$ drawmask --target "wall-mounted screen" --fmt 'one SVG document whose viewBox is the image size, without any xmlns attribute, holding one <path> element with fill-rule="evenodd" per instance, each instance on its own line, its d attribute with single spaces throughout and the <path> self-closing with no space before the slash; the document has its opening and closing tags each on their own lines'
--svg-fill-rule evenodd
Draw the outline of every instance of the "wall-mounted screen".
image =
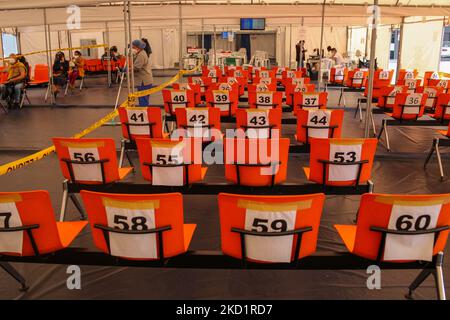
<svg viewBox="0 0 450 320">
<path fill-rule="evenodd" d="M 241 18 L 241 24 L 240 29 L 243 30 L 265 30 L 265 18 Z"/>
</svg>

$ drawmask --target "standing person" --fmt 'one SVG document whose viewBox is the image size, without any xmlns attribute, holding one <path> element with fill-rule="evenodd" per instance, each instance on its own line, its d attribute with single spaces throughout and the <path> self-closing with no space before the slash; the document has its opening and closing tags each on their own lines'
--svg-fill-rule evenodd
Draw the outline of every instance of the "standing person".
<svg viewBox="0 0 450 320">
<path fill-rule="evenodd" d="M 52 92 L 55 98 L 56 98 L 58 94 L 67 82 L 68 73 L 69 69 L 69 63 L 65 58 L 65 56 L 63 52 L 59 52 L 55 54 L 55 59 L 52 70 L 53 70 L 53 79 Z"/>
<path fill-rule="evenodd" d="M 79 76 L 80 77 L 83 78 L 85 74 L 84 65 L 85 67 L 85 60 L 82 56 L 81 52 L 79 51 L 74 51 L 74 56 L 71 61 L 70 65 L 70 69 L 68 74 L 69 78 L 69 86 L 71 90 L 73 90 L 75 85 L 75 82 Z"/>
<path fill-rule="evenodd" d="M 304 40 L 300 40 L 296 45 L 296 55 L 297 69 L 300 69 L 304 67 L 305 55 L 305 54 L 307 51 L 305 48 L 305 42 Z"/>
<path fill-rule="evenodd" d="M 333 59 L 334 60 L 336 65 L 340 65 L 344 63 L 344 60 L 341 54 L 337 52 L 337 50 L 336 48 L 332 48 L 331 52 L 332 54 L 331 59 Z"/>
<path fill-rule="evenodd" d="M 147 45 L 143 41 L 138 39 L 132 42 L 133 61 L 134 81 L 138 91 L 142 91 L 147 90 L 151 88 L 153 84 L 153 77 L 149 57 L 145 49 Z M 144 96 L 146 97 L 139 98 L 139 106 L 149 106 L 149 96 Z"/>
<path fill-rule="evenodd" d="M 7 70 L 8 74 L 7 82 L 0 85 L 0 91 L 2 100 L 8 101 L 9 107 L 17 108 L 20 104 L 21 93 L 25 85 L 28 71 L 25 65 L 21 62 L 19 60 L 18 56 L 12 53 L 9 57 Z"/>
</svg>

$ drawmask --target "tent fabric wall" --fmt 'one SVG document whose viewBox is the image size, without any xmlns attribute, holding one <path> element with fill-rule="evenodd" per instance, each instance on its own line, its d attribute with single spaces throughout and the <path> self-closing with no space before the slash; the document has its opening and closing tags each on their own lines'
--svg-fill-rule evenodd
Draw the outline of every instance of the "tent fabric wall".
<svg viewBox="0 0 450 320">
<path fill-rule="evenodd" d="M 361 55 L 361 57 L 365 56 L 366 52 L 365 53 L 366 43 L 367 27 L 362 27 L 364 28 L 351 28 L 350 34 L 351 34 L 349 42 L 349 48 L 348 52 L 350 57 L 355 58 L 358 50 L 360 51 Z"/>
<path fill-rule="evenodd" d="M 441 48 L 441 43 L 443 28 L 443 22 L 442 21 L 433 21 L 422 23 L 412 23 L 404 25 L 404 34 L 401 57 L 401 67 L 408 69 L 418 69 L 420 75 L 427 71 L 437 71 L 439 67 L 439 63 Z"/>
<path fill-rule="evenodd" d="M 391 26 L 381 26 L 377 28 L 376 53 L 375 55 L 378 63 L 378 67 L 384 69 L 388 69 L 389 67 L 390 44 L 391 38 Z M 368 40 L 370 44 L 371 38 L 371 34 L 369 31 L 369 38 Z M 369 44 L 368 49 L 370 55 L 370 46 Z"/>
</svg>

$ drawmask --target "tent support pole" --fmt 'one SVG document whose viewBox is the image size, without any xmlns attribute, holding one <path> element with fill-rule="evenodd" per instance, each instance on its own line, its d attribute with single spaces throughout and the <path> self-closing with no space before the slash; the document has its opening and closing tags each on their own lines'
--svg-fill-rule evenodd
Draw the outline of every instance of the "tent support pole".
<svg viewBox="0 0 450 320">
<path fill-rule="evenodd" d="M 292 56 L 292 24 L 290 24 L 289 35 L 289 57 L 288 64 L 289 68 L 291 68 Z"/>
<path fill-rule="evenodd" d="M 373 118 L 372 111 L 373 86 L 374 81 L 375 67 L 376 50 L 377 30 L 377 26 L 378 20 L 377 16 L 378 4 L 378 0 L 374 0 L 373 10 L 372 15 L 372 33 L 371 37 L 370 58 L 370 65 L 368 83 L 368 95 L 366 104 L 365 125 L 365 133 L 364 137 L 367 138 L 369 137 L 369 128 L 371 121 L 372 116 Z"/>
<path fill-rule="evenodd" d="M 131 61 L 131 48 L 130 44 L 131 40 L 129 39 L 128 22 L 127 24 L 128 14 L 128 1 L 124 1 L 123 4 L 124 20 L 125 40 L 125 49 L 127 60 L 126 65 L 127 85 L 128 90 L 128 94 L 131 94 L 130 69 L 131 67 L 130 59 Z"/>
<path fill-rule="evenodd" d="M 214 41 L 214 54 L 213 52 L 214 60 L 213 58 L 214 64 L 212 65 L 216 66 L 217 65 L 216 52 L 216 26 L 215 24 L 213 29 Z"/>
<path fill-rule="evenodd" d="M 164 51 L 165 53 L 164 42 L 164 29 L 161 29 L 161 42 L 163 55 L 162 53 L 162 65 L 164 71 L 165 68 L 165 60 L 164 55 L 165 57 Z"/>
<path fill-rule="evenodd" d="M 45 8 L 43 9 L 44 19 L 45 39 L 46 44 L 47 60 L 48 67 L 49 73 L 49 81 L 50 79 L 49 85 L 48 92 L 50 95 L 50 100 L 52 105 L 55 104 L 54 97 L 54 96 L 51 90 L 52 90 L 54 83 L 52 68 L 51 58 L 51 54 L 50 49 L 51 51 L 51 47 L 50 40 L 51 42 L 50 28 L 48 24 L 47 23 L 47 12 Z"/>
<path fill-rule="evenodd" d="M 17 47 L 18 53 L 22 53 L 21 38 L 20 32 L 19 32 L 17 27 L 16 26 L 15 31 L 17 42 Z M 444 21 L 445 23 L 445 18 Z"/>
<path fill-rule="evenodd" d="M 129 37 L 130 45 L 130 57 L 131 57 L 130 61 L 130 65 L 129 69 L 130 73 L 130 78 L 131 92 L 134 93 L 135 91 L 136 83 L 135 85 L 134 73 L 133 56 L 131 53 L 131 42 L 133 41 L 132 37 L 132 17 L 131 13 L 132 5 L 131 1 L 127 1 L 128 5 L 127 16 L 127 20 Z"/>
<path fill-rule="evenodd" d="M 67 39 L 69 48 L 72 48 L 72 41 L 71 34 L 70 30 L 67 30 Z M 72 55 L 72 50 L 69 50 L 69 58 L 72 59 L 73 53 Z"/>
<path fill-rule="evenodd" d="M 442 33 L 441 37 L 440 48 L 439 53 L 437 66 L 436 70 L 440 71 L 440 69 L 442 54 L 441 56 L 442 47 L 445 35 L 446 22 L 446 18 L 444 15 L 443 20 Z"/>
<path fill-rule="evenodd" d="M 183 36 L 182 17 L 182 9 L 181 0 L 179 3 L 179 44 L 179 67 L 180 71 L 183 67 L 182 65 L 183 47 Z"/>
<path fill-rule="evenodd" d="M 201 21 L 202 35 L 202 49 L 205 49 L 204 48 L 204 41 L 205 37 L 204 28 L 204 20 L 202 17 Z M 203 50 L 202 50 L 202 54 L 203 54 Z"/>
<path fill-rule="evenodd" d="M 367 27 L 366 31 L 365 48 L 365 57 L 368 58 L 369 56 L 369 51 L 368 53 L 369 47 L 369 40 L 368 42 L 369 36 L 369 27 Z"/>
<path fill-rule="evenodd" d="M 324 32 L 324 28 L 325 10 L 326 0 L 324 0 L 322 4 L 321 26 L 321 32 L 320 47 L 319 56 L 320 60 L 319 64 L 318 81 L 318 89 L 319 93 L 321 91 L 322 81 L 322 56 L 323 44 Z M 302 52 L 299 53 L 302 54 Z"/>
<path fill-rule="evenodd" d="M 108 88 L 110 88 L 112 84 L 112 75 L 111 64 L 110 45 L 110 37 L 109 26 L 108 22 L 105 22 L 105 30 L 104 37 L 105 37 L 104 41 L 107 45 L 106 51 L 107 55 L 108 75 Z"/>
<path fill-rule="evenodd" d="M 402 51 L 403 42 L 404 30 L 404 25 L 405 19 L 403 16 L 402 21 L 400 27 L 399 40 L 397 58 L 396 79 L 396 82 L 399 76 L 400 70 L 402 66 L 401 67 Z"/>
</svg>

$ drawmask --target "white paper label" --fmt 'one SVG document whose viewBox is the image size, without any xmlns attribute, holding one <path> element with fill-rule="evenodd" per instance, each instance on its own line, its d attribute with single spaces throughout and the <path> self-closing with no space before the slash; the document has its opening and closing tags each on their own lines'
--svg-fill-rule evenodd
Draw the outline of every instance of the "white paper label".
<svg viewBox="0 0 450 320">
<path fill-rule="evenodd" d="M 248 112 L 247 115 L 247 129 L 247 137 L 253 139 L 258 138 L 265 139 L 269 138 L 270 134 L 270 128 L 262 128 L 258 129 L 258 127 L 269 126 L 269 112 L 262 110 L 255 112 Z"/>
<path fill-rule="evenodd" d="M 74 177 L 76 181 L 85 181 L 102 182 L 101 165 L 100 163 L 92 164 L 88 163 L 94 161 L 99 161 L 100 159 L 98 148 L 79 148 L 69 147 L 68 150 L 70 155 L 70 159 L 75 161 L 86 162 L 86 164 L 71 164 L 72 166 Z"/>
<path fill-rule="evenodd" d="M 341 163 L 352 163 L 356 162 L 361 161 L 362 145 L 360 144 L 345 145 L 337 144 L 330 144 L 330 161 Z M 344 181 L 353 181 L 357 179 L 359 165 L 329 165 L 328 172 L 329 172 L 329 176 L 328 180 L 331 182 Z"/>
<path fill-rule="evenodd" d="M 148 115 L 147 110 L 137 110 L 127 109 L 127 114 L 130 134 L 135 135 L 150 135 L 150 126 L 140 126 L 142 125 L 136 126 L 132 124 L 149 124 Z"/>
<path fill-rule="evenodd" d="M 434 244 L 434 234 L 412 235 L 403 235 L 387 234 L 384 255 L 384 260 L 416 260 L 431 261 Z M 422 206 L 406 206 L 394 204 L 392 210 L 389 222 L 388 229 L 407 231 L 414 231 L 432 229 L 436 227 L 439 215 L 442 205 Z"/>
<path fill-rule="evenodd" d="M 319 94 L 303 94 L 302 108 L 306 109 L 313 108 L 319 108 L 320 103 L 319 98 Z"/>
<path fill-rule="evenodd" d="M 187 104 L 188 98 L 187 100 L 187 95 L 186 91 L 171 91 L 172 110 L 174 111 L 178 108 L 185 108 Z"/>
<path fill-rule="evenodd" d="M 418 93 L 412 93 L 414 94 L 410 94 L 406 97 L 404 111 L 403 109 L 403 114 L 418 114 L 420 110 L 420 105 L 422 98 L 422 94 Z"/>
<path fill-rule="evenodd" d="M 329 138 L 329 128 L 322 128 L 329 126 L 331 121 L 331 111 L 327 110 L 308 110 L 308 119 L 307 126 L 317 127 L 319 129 L 312 128 L 308 128 L 308 137 L 319 138 Z"/>
<path fill-rule="evenodd" d="M 152 167 L 152 185 L 171 186 L 180 186 L 184 185 L 184 169 L 182 165 L 178 167 Z M 152 147 L 152 163 L 161 165 L 178 164 L 184 163 L 183 154 L 184 145 L 181 143 L 173 147 Z"/>
<path fill-rule="evenodd" d="M 188 130 L 189 137 L 201 138 L 206 136 L 204 135 L 211 130 L 205 126 L 209 125 L 209 113 L 207 109 L 193 109 L 189 108 L 191 109 L 187 109 L 187 120 Z"/>
<path fill-rule="evenodd" d="M 247 253 L 246 254 L 248 258 L 260 261 L 285 263 L 289 263 L 291 261 L 293 241 L 294 237 L 290 235 L 288 236 L 273 237 L 245 236 Z M 257 210 L 246 209 L 245 225 L 245 229 L 260 232 L 278 232 L 294 230 L 296 219 L 296 211 L 275 212 L 255 211 Z"/>
<path fill-rule="evenodd" d="M 23 244 L 23 231 L 18 231 L 16 232 L 0 232 L 0 253 L 3 252 L 22 254 Z M 0 203 L 0 228 L 6 228 L 21 227 L 22 223 L 20 215 L 14 202 L 8 203 Z"/>
<path fill-rule="evenodd" d="M 271 92 L 259 92 L 256 94 L 257 108 L 260 109 L 269 109 L 273 108 L 272 103 L 273 105 L 273 96 Z"/>
</svg>

